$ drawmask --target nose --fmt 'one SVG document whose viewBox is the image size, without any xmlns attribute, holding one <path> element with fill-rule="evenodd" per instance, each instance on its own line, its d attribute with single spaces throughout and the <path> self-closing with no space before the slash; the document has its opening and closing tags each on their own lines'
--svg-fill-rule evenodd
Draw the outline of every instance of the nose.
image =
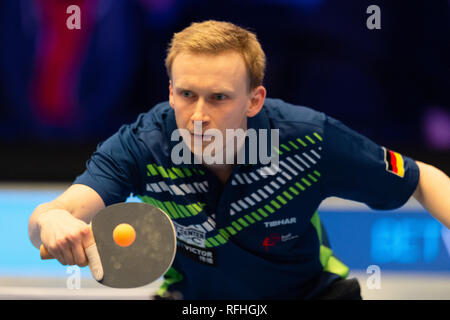
<svg viewBox="0 0 450 320">
<path fill-rule="evenodd" d="M 207 107 L 204 98 L 200 97 L 197 101 L 195 107 L 194 113 L 192 114 L 191 119 L 192 122 L 197 121 L 201 121 L 203 126 L 206 126 L 209 121 L 209 117 L 207 113 Z"/>
</svg>

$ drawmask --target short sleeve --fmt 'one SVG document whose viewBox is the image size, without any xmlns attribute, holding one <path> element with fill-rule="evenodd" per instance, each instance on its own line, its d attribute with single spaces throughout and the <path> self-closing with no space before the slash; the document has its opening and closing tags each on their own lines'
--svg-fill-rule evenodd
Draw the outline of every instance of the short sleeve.
<svg viewBox="0 0 450 320">
<path fill-rule="evenodd" d="M 120 127 L 120 130 L 98 146 L 96 150 L 86 164 L 86 170 L 74 180 L 73 184 L 81 184 L 86 185 L 94 189 L 102 198 L 106 206 L 116 203 L 125 201 L 128 196 L 132 193 L 139 184 L 139 167 L 138 165 L 141 154 L 139 142 L 133 133 L 132 128 L 128 125 Z"/>
<path fill-rule="evenodd" d="M 349 128 L 337 120 L 327 116 L 324 126 L 324 144 L 322 169 L 324 173 L 323 186 L 325 197 L 334 196 L 367 204 L 370 208 L 382 210 L 396 209 L 406 203 L 416 189 L 419 178 L 419 168 L 413 159 L 378 145 L 369 139 Z"/>
</svg>

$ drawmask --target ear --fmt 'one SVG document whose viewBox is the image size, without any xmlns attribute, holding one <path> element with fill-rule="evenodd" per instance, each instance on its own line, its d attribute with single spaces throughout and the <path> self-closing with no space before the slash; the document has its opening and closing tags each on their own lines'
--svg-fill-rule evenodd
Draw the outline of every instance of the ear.
<svg viewBox="0 0 450 320">
<path fill-rule="evenodd" d="M 265 99 L 266 95 L 266 89 L 262 86 L 258 86 L 257 88 L 253 89 L 251 93 L 250 94 L 250 103 L 249 107 L 247 111 L 247 115 L 248 117 L 252 117 L 259 113 L 264 104 Z"/>
<path fill-rule="evenodd" d="M 174 102 L 173 91 L 172 82 L 173 81 L 169 80 L 169 103 L 172 108 L 174 107 Z"/>
</svg>

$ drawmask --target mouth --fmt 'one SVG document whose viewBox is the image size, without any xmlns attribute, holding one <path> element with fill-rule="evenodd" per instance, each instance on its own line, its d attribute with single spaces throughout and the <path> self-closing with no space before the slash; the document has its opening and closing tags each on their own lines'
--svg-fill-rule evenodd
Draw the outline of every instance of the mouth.
<svg viewBox="0 0 450 320">
<path fill-rule="evenodd" d="M 191 132 L 191 136 L 195 138 L 193 139 L 204 139 L 209 140 L 214 136 L 209 135 L 199 134 L 195 134 Z"/>
<path fill-rule="evenodd" d="M 213 141 L 214 137 L 214 136 L 202 134 L 195 134 L 191 133 L 191 139 L 193 139 L 193 141 L 201 141 L 206 143 L 207 142 Z"/>
</svg>

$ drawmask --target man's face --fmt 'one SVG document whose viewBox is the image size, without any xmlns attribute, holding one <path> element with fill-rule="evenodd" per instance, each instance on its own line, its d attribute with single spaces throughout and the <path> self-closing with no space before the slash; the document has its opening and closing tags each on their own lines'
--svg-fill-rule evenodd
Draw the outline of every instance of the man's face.
<svg viewBox="0 0 450 320">
<path fill-rule="evenodd" d="M 203 141 L 208 137 L 203 134 L 209 129 L 218 129 L 224 138 L 224 148 L 226 129 L 247 129 L 247 118 L 256 115 L 262 107 L 265 96 L 265 89 L 261 86 L 248 92 L 248 77 L 244 61 L 241 55 L 234 51 L 227 51 L 216 55 L 206 54 L 181 53 L 176 56 L 172 65 L 169 101 L 175 113 L 178 129 L 187 129 L 190 133 L 190 150 L 194 150 L 194 141 L 201 142 L 203 149 L 215 140 L 212 136 L 210 141 Z M 201 122 L 202 128 L 200 135 L 194 135 L 194 122 Z"/>
</svg>

